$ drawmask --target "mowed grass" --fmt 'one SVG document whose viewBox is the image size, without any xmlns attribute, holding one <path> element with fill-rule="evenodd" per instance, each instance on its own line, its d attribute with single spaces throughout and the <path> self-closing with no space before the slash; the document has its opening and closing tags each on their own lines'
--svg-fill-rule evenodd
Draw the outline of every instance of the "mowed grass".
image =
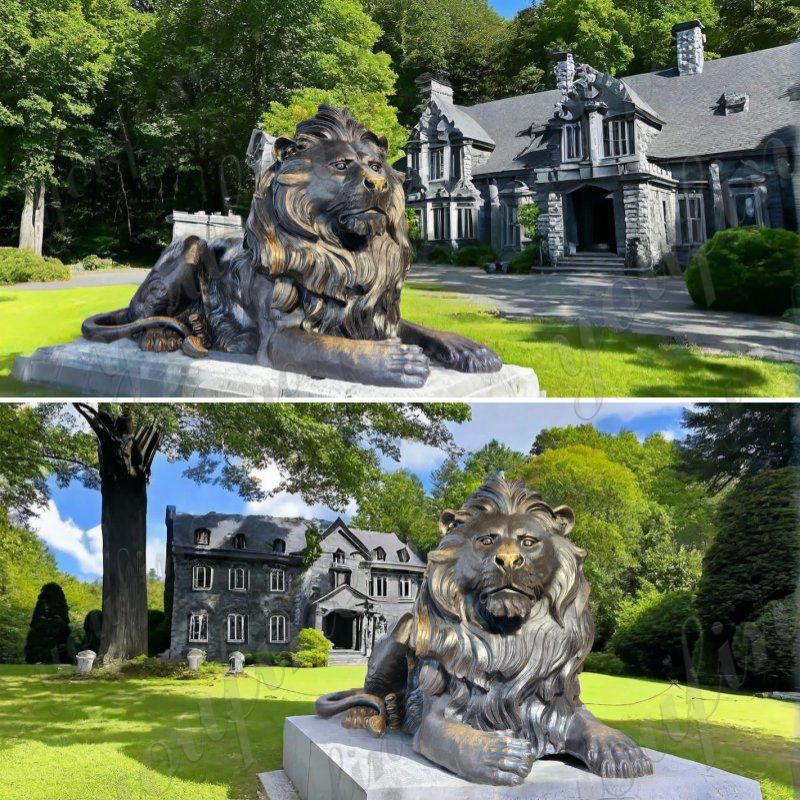
<svg viewBox="0 0 800 800">
<path fill-rule="evenodd" d="M 256 773 L 282 767 L 282 725 L 285 716 L 312 713 L 312 699 L 319 694 L 363 684 L 364 667 L 341 667 L 307 670 L 248 668 L 249 678 L 214 677 L 195 681 L 164 679 L 77 682 L 55 677 L 52 669 L 0 664 L 0 800 L 107 800 L 256 800 Z M 799 767 L 794 741 L 796 710 L 793 704 L 668 685 L 662 682 L 589 674 L 583 675 L 583 699 L 599 717 L 625 731 L 643 745 L 761 780 L 765 800 L 792 800 L 792 771 Z"/>
<path fill-rule="evenodd" d="M 506 363 L 530 367 L 536 371 L 542 388 L 549 397 L 760 397 L 792 397 L 798 394 L 798 372 L 796 366 L 733 356 L 706 355 L 693 348 L 667 343 L 656 337 L 556 322 L 508 320 L 453 293 L 443 292 L 419 284 L 407 286 L 403 294 L 403 313 L 409 320 L 467 335 L 495 349 Z M 9 377 L 15 357 L 33 352 L 37 347 L 71 341 L 80 335 L 80 322 L 89 314 L 125 306 L 135 290 L 134 285 L 42 291 L 0 290 L 0 396 L 49 394 L 56 397 L 58 390 L 25 386 Z"/>
</svg>

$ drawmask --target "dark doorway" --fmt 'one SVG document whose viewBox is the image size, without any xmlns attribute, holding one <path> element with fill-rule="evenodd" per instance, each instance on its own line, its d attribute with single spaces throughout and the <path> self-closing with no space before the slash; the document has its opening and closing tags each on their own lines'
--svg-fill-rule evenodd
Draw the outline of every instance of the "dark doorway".
<svg viewBox="0 0 800 800">
<path fill-rule="evenodd" d="M 587 187 L 571 193 L 577 239 L 575 248 L 579 252 L 617 252 L 613 195 L 606 190 L 595 187 Z"/>
<path fill-rule="evenodd" d="M 334 649 L 360 649 L 360 632 L 355 612 L 349 611 L 329 612 L 323 619 L 323 633 L 332 643 Z"/>
</svg>

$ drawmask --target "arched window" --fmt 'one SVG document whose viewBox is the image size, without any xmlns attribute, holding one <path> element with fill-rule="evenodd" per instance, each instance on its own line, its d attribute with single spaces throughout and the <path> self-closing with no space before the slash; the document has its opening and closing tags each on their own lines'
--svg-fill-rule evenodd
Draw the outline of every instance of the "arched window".
<svg viewBox="0 0 800 800">
<path fill-rule="evenodd" d="M 285 540 L 281 539 L 276 539 L 273 541 L 272 548 L 274 553 L 281 554 L 285 553 L 286 549 L 286 544 Z"/>
<path fill-rule="evenodd" d="M 274 568 L 270 570 L 270 591 L 275 592 L 286 592 L 286 587 L 285 570 L 281 568 Z"/>
<path fill-rule="evenodd" d="M 189 618 L 189 634 L 188 638 L 190 643 L 203 643 L 208 642 L 208 613 L 203 609 L 202 611 L 192 612 Z"/>
<path fill-rule="evenodd" d="M 248 588 L 249 580 L 249 570 L 242 567 L 237 567 L 229 569 L 229 589 L 235 591 L 244 591 Z"/>
<path fill-rule="evenodd" d="M 288 640 L 288 627 L 286 617 L 279 614 L 269 616 L 268 633 L 269 643 L 286 643 Z"/>
<path fill-rule="evenodd" d="M 345 564 L 346 555 L 344 551 L 338 548 L 333 554 L 333 564 Z"/>
<path fill-rule="evenodd" d="M 246 549 L 246 538 L 243 534 L 239 533 L 234 536 L 233 541 L 233 547 L 236 549 L 242 550 Z"/>
<path fill-rule="evenodd" d="M 192 567 L 192 590 L 209 590 L 212 588 L 213 576 L 213 569 L 205 565 L 196 565 Z"/>
<path fill-rule="evenodd" d="M 375 559 L 381 561 L 385 561 L 386 557 L 386 552 L 382 547 L 378 547 L 373 551 Z"/>
<path fill-rule="evenodd" d="M 403 563 L 409 562 L 410 556 L 408 550 L 403 548 L 399 550 L 398 549 L 397 554 L 398 560 Z"/>
<path fill-rule="evenodd" d="M 207 528 L 199 528 L 194 531 L 195 539 L 195 545 L 200 546 L 208 546 L 210 543 L 210 530 Z"/>
<path fill-rule="evenodd" d="M 231 643 L 242 643 L 246 641 L 246 615 L 235 613 L 227 615 L 227 641 Z"/>
</svg>

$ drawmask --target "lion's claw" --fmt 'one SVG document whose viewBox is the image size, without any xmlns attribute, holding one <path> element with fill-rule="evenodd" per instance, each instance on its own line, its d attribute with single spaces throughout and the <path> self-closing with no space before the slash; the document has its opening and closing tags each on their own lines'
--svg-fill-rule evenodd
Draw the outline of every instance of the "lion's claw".
<svg viewBox="0 0 800 800">
<path fill-rule="evenodd" d="M 605 736 L 594 738 L 590 741 L 586 754 L 586 763 L 590 770 L 605 778 L 634 778 L 652 774 L 653 770 L 652 762 L 640 747 L 623 734 L 617 732 L 617 736 L 613 738 Z"/>
<path fill-rule="evenodd" d="M 510 785 L 514 786 L 522 784 L 529 773 L 535 760 L 532 746 L 528 740 L 515 737 L 511 731 L 493 731 L 485 734 L 484 746 L 480 759 L 481 763 L 477 770 L 477 778 L 482 782 L 500 785 Z"/>
</svg>

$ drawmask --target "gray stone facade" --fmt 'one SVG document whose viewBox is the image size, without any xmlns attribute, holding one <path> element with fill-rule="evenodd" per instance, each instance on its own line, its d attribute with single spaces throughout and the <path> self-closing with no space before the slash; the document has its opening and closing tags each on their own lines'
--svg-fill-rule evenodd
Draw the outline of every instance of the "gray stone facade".
<svg viewBox="0 0 800 800">
<path fill-rule="evenodd" d="M 174 507 L 167 507 L 167 544 L 165 584 L 165 611 L 171 618 L 170 657 L 183 659 L 191 648 L 200 648 L 209 660 L 226 661 L 232 652 L 288 651 L 299 629 L 316 626 L 332 641 L 334 649 L 367 656 L 374 641 L 405 612 L 411 610 L 426 562 L 394 534 L 357 530 L 338 519 L 333 522 L 276 517 L 177 513 Z M 309 565 L 303 566 L 309 528 L 320 533 L 321 554 Z"/>
<path fill-rule="evenodd" d="M 618 79 L 575 61 L 571 53 L 556 53 L 556 89 L 464 107 L 455 103 L 451 86 L 426 74 L 418 82 L 426 105 L 406 147 L 407 205 L 419 213 L 424 248 L 442 243 L 456 247 L 482 242 L 509 254 L 528 242 L 516 219 L 519 205 L 534 201 L 540 206 L 539 232 L 552 265 L 580 256 L 604 256 L 641 271 L 676 262 L 682 264 L 716 231 L 732 226 L 759 225 L 797 230 L 800 193 L 797 164 L 797 105 L 796 64 L 800 58 L 800 43 L 704 62 L 704 32 L 695 20 L 673 26 L 677 65 L 671 69 Z"/>
</svg>

